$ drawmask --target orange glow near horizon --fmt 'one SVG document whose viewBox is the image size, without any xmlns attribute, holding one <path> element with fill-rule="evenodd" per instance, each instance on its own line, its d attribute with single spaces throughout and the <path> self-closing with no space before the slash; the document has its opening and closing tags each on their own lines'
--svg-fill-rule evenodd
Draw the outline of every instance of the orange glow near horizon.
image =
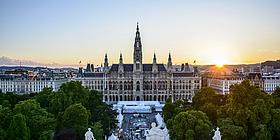
<svg viewBox="0 0 280 140">
<path fill-rule="evenodd" d="M 216 67 L 221 68 L 225 65 L 223 64 L 216 64 Z"/>
</svg>

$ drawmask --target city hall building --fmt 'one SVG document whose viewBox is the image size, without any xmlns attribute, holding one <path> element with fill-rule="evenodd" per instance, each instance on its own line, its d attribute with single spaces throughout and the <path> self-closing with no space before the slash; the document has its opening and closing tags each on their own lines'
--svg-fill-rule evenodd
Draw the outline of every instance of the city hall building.
<svg viewBox="0 0 280 140">
<path fill-rule="evenodd" d="M 192 97 L 193 97 L 197 90 L 201 88 L 201 77 L 198 76 L 197 71 L 197 67 L 190 66 L 188 63 L 183 64 L 179 66 L 177 65 L 172 65 L 172 60 L 170 52 L 166 64 L 158 63 L 156 57 L 155 53 L 152 61 L 148 64 L 142 63 L 142 46 L 139 28 L 137 22 L 136 35 L 134 45 L 133 59 L 131 64 L 127 64 L 123 63 L 122 53 L 120 54 L 119 63 L 110 65 L 109 66 L 107 53 L 105 54 L 104 65 L 99 68 L 93 68 L 93 65 L 89 64 L 85 70 L 80 69 L 80 76 L 75 80 L 81 81 L 83 85 L 90 89 L 99 91 L 103 93 L 103 99 L 105 102 L 112 103 L 119 101 L 156 101 L 165 102 L 169 98 L 173 99 L 171 100 L 182 99 L 188 101 L 192 101 Z"/>
</svg>

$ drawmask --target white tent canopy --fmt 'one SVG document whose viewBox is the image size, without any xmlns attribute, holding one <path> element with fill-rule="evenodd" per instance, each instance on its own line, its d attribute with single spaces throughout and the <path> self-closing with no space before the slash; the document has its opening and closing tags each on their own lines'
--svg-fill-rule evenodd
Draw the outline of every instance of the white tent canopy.
<svg viewBox="0 0 280 140">
<path fill-rule="evenodd" d="M 152 111 L 150 106 L 124 106 L 123 109 L 123 113 L 151 113 Z"/>
<path fill-rule="evenodd" d="M 144 106 L 160 106 L 161 105 L 159 101 L 119 101 L 116 106 L 139 106 L 143 105 Z"/>
</svg>

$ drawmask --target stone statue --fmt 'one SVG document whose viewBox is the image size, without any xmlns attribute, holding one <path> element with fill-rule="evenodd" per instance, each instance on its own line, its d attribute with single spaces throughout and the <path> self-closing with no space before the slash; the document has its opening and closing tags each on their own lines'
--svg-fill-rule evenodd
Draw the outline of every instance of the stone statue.
<svg viewBox="0 0 280 140">
<path fill-rule="evenodd" d="M 156 127 L 156 123 L 153 122 L 151 125 L 152 128 L 150 129 L 148 134 L 147 135 L 147 140 L 164 140 L 164 134 L 163 130 L 162 130 L 158 127 Z"/>
<path fill-rule="evenodd" d="M 92 132 L 91 133 L 91 128 L 88 128 L 88 130 L 85 134 L 85 140 L 95 140 L 95 139 Z"/>
<path fill-rule="evenodd" d="M 218 126 L 215 132 L 213 137 L 211 138 L 214 140 L 221 140 L 221 136 Z"/>
<path fill-rule="evenodd" d="M 120 140 L 116 137 L 118 136 L 116 136 L 112 133 L 110 137 L 109 136 L 108 140 Z"/>
</svg>

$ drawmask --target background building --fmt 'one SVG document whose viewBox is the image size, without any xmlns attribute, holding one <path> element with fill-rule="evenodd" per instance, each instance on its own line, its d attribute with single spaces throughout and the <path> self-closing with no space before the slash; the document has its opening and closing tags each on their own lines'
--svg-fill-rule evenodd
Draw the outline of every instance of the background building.
<svg viewBox="0 0 280 140">
<path fill-rule="evenodd" d="M 32 71 L 18 70 L 15 70 L 11 71 L 7 71 L 3 74 L 0 75 L 0 92 L 5 93 L 10 92 L 19 93 L 17 94 L 36 93 L 42 91 L 44 87 L 49 87 L 56 91 L 59 89 L 62 84 L 68 81 L 67 77 L 65 77 L 64 73 L 58 73 L 48 72 L 47 74 L 45 70 L 45 72 L 41 72 L 41 71 L 37 73 Z"/>
</svg>

